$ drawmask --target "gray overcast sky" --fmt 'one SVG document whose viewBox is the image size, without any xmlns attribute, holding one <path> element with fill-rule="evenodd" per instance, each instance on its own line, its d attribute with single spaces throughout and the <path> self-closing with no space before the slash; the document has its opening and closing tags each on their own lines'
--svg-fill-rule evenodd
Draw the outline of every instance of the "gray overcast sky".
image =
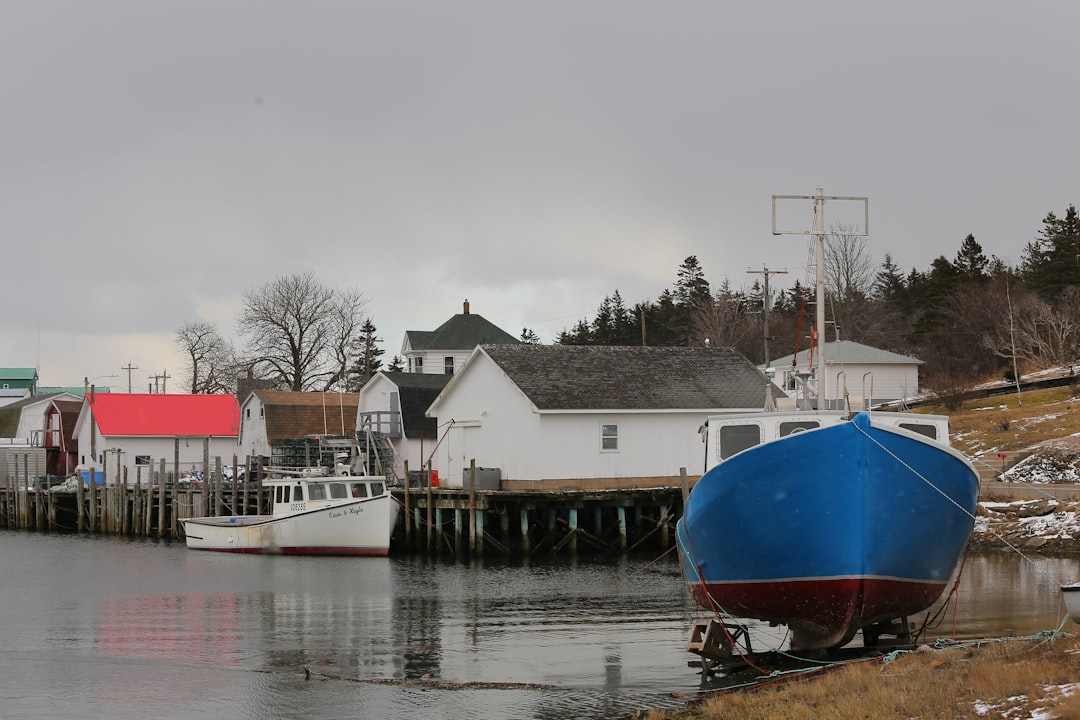
<svg viewBox="0 0 1080 720">
<path fill-rule="evenodd" d="M 405 329 L 430 330 L 461 310 L 462 302 L 515 336 L 527 325 L 547 342 L 582 318 L 591 318 L 605 295 L 618 289 L 628 305 L 671 288 L 682 260 L 696 254 L 710 282 L 749 286 L 748 268 L 788 269 L 774 287 L 805 279 L 806 239 L 771 235 L 771 195 L 825 193 L 870 197 L 870 247 L 876 264 L 889 251 L 903 272 L 955 254 L 968 232 L 991 254 L 1015 264 L 1046 216 L 1080 200 L 1080 93 L 1076 93 L 1080 4 L 1076 0 L 876 3 L 864 0 L 807 2 L 585 0 L 483 1 L 0 0 L 0 229 L 4 241 L 0 366 L 39 366 L 43 385 L 80 385 L 84 376 L 120 375 L 97 384 L 128 385 L 121 367 L 133 362 L 135 390 L 146 390 L 149 375 L 168 370 L 174 391 L 183 371 L 173 332 L 187 321 L 214 321 L 232 337 L 242 292 L 279 276 L 310 271 L 328 285 L 363 290 L 389 359 L 399 351 Z"/>
</svg>

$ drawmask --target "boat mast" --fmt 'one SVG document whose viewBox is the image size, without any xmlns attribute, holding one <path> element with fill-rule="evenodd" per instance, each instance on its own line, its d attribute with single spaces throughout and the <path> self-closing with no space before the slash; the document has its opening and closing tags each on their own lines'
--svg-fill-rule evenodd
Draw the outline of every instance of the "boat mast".
<svg viewBox="0 0 1080 720">
<path fill-rule="evenodd" d="M 837 228 L 832 231 L 833 235 L 864 237 L 868 235 L 868 198 L 852 196 L 825 196 L 819 186 L 813 196 L 779 195 L 772 195 L 772 235 L 790 234 L 813 235 L 815 242 L 815 283 L 816 289 L 815 300 L 816 306 L 815 321 L 817 336 L 816 361 L 812 369 L 816 377 L 817 408 L 823 411 L 829 401 L 828 388 L 824 359 L 825 335 L 825 239 L 826 233 L 824 217 L 825 200 L 850 201 L 861 202 L 863 206 L 862 228 L 849 229 Z M 812 230 L 802 229 L 788 230 L 777 228 L 777 200 L 812 200 L 814 217 Z"/>
<path fill-rule="evenodd" d="M 818 410 L 824 410 L 829 398 L 826 369 L 824 363 L 825 329 L 825 245 L 824 212 L 825 199 L 822 188 L 818 187 L 814 197 L 814 234 L 816 255 L 815 267 L 815 323 L 817 334 L 816 363 L 814 369 L 817 378 Z"/>
</svg>

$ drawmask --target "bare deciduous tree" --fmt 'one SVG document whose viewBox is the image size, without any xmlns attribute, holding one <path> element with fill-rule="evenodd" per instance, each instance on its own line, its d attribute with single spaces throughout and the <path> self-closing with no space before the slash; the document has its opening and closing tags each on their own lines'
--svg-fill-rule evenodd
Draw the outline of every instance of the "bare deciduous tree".
<svg viewBox="0 0 1080 720">
<path fill-rule="evenodd" d="M 185 356 L 184 380 L 192 394 L 207 394 L 233 392 L 235 384 L 236 363 L 236 354 L 232 343 L 222 338 L 215 322 L 188 322 L 176 331 L 175 341 Z"/>
<path fill-rule="evenodd" d="M 1013 290 L 1011 300 L 1011 326 L 1009 320 L 1009 307 L 998 307 L 1002 320 L 991 333 L 984 336 L 984 346 L 999 358 L 1015 359 L 1022 372 L 1027 368 L 1071 365 L 1080 357 L 1080 325 L 1077 320 L 1080 309 L 1080 288 L 1070 286 L 1063 291 L 1053 307 L 1033 293 Z"/>
<path fill-rule="evenodd" d="M 868 251 L 866 237 L 833 234 L 826 237 L 825 282 L 827 294 L 826 316 L 831 317 L 839 329 L 837 339 L 861 340 L 865 337 L 871 325 L 870 296 L 875 280 L 875 267 Z M 842 232 L 848 229 L 841 225 L 836 231 Z"/>
<path fill-rule="evenodd" d="M 243 295 L 243 305 L 237 320 L 238 332 L 249 340 L 249 362 L 258 375 L 278 377 L 293 391 L 325 389 L 342 377 L 348 364 L 343 358 L 345 350 L 355 338 L 363 319 L 362 312 L 366 302 L 360 292 L 354 291 L 341 292 L 323 285 L 310 273 L 281 277 Z"/>
<path fill-rule="evenodd" d="M 731 291 L 729 285 L 725 282 L 711 299 L 698 300 L 695 304 L 691 316 L 691 331 L 695 345 L 707 342 L 714 347 L 737 347 L 746 340 L 756 326 L 751 317 L 744 299 Z"/>
</svg>

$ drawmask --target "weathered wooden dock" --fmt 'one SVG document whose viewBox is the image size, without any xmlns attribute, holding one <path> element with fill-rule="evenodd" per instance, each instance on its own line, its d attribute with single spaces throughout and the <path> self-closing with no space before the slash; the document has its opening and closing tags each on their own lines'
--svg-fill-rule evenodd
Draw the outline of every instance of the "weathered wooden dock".
<svg viewBox="0 0 1080 720">
<path fill-rule="evenodd" d="M 390 489 L 401 510 L 390 551 L 478 556 L 490 554 L 518 557 L 546 554 L 619 553 L 670 548 L 676 520 L 681 516 L 687 485 L 684 472 L 680 486 L 582 489 L 575 483 L 567 483 L 559 490 L 486 490 L 434 487 L 429 483 Z M 212 482 L 201 488 L 183 487 L 161 462 L 158 471 L 130 482 L 125 475 L 114 484 L 73 483 L 74 489 L 42 487 L 38 478 L 17 477 L 0 493 L 0 526 L 25 530 L 70 532 L 180 540 L 184 537 L 180 519 L 196 516 L 268 513 L 269 498 L 258 481 L 233 485 Z M 151 477 L 164 478 L 165 482 L 153 482 Z"/>
</svg>

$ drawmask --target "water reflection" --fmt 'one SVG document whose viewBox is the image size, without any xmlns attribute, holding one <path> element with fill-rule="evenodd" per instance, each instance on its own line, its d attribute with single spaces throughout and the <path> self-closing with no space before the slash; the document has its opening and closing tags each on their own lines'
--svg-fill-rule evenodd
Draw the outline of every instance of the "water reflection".
<svg viewBox="0 0 1080 720">
<path fill-rule="evenodd" d="M 625 716 L 645 707 L 676 706 L 700 687 L 684 645 L 697 614 L 672 557 L 646 567 L 649 558 L 515 563 L 492 561 L 441 561 L 422 558 L 308 558 L 235 556 L 195 553 L 173 544 L 0 532 L 0 627 L 6 640 L 0 654 L 0 692 L 6 717 L 186 718 L 195 716 L 380 718 L 600 718 Z M 959 639 L 1031 634 L 1058 627 L 1065 614 L 1058 586 L 1080 576 L 1077 559 L 976 555 L 967 559 L 957 602 L 927 639 L 956 635 Z M 759 628 L 773 639 L 755 638 L 755 648 L 782 645 L 782 630 Z M 506 683 L 539 685 L 549 689 L 502 689 Z"/>
</svg>

